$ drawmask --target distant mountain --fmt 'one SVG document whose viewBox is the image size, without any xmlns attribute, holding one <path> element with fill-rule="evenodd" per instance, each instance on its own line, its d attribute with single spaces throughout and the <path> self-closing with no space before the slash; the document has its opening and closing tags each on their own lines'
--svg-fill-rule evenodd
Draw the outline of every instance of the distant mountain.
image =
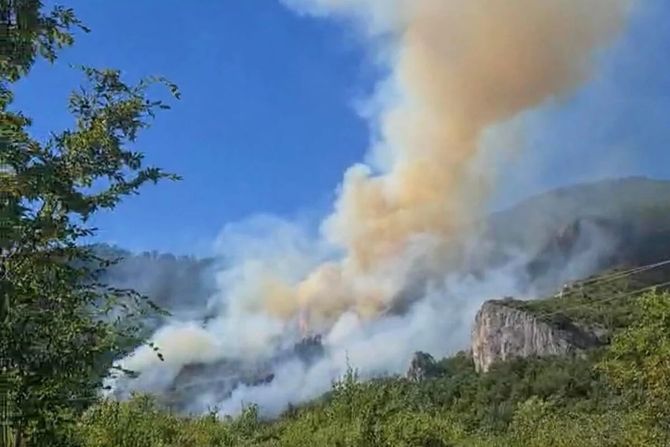
<svg viewBox="0 0 670 447">
<path fill-rule="evenodd" d="M 563 283 L 619 266 L 641 265 L 670 257 L 670 182 L 643 178 L 626 178 L 573 186 L 545 193 L 524 201 L 507 210 L 493 214 L 485 222 L 480 237 L 484 240 L 475 263 L 465 266 L 466 273 L 508 262 L 513 253 L 523 253 L 527 262 L 515 274 L 527 277 L 536 294 L 553 294 Z M 214 260 L 153 253 L 133 254 L 115 247 L 99 246 L 99 253 L 109 257 L 125 258 L 108 271 L 104 279 L 114 286 L 133 288 L 148 296 L 161 306 L 176 314 L 199 319 L 205 314 L 207 300 L 216 289 L 213 280 Z M 272 360 L 268 362 L 248 364 L 229 360 L 208 364 L 185 365 L 163 397 L 173 408 L 182 410 L 188 407 L 191 396 L 209 390 L 223 400 L 239 386 L 271 382 L 274 378 Z M 319 340 L 301 342 L 286 355 L 301 357 L 306 353 L 315 358 L 321 356 L 323 347 Z M 413 301 L 422 297 L 421 287 L 408 291 L 408 299 L 391 311 L 404 314 Z M 447 270 L 438 270 L 427 275 L 444 275 Z M 151 327 L 157 327 L 159 320 L 154 320 Z M 565 339 L 558 337 L 556 343 L 563 343 Z"/>
<path fill-rule="evenodd" d="M 105 259 L 118 261 L 107 269 L 100 279 L 103 283 L 122 289 L 132 289 L 146 296 L 159 306 L 173 315 L 182 319 L 200 318 L 205 314 L 208 300 L 216 290 L 215 283 L 216 260 L 212 258 L 198 258 L 190 256 L 176 256 L 172 254 L 154 252 L 133 253 L 118 247 L 105 244 L 98 244 L 92 247 L 96 254 Z M 161 316 L 156 316 L 146 321 L 149 331 L 157 328 L 165 318 Z"/>
<path fill-rule="evenodd" d="M 529 260 L 526 269 L 529 278 L 546 291 L 558 286 L 561 281 L 574 279 L 618 266 L 641 265 L 670 257 L 670 181 L 656 180 L 640 177 L 631 177 L 577 185 L 563 188 L 541 194 L 521 202 L 512 208 L 492 214 L 486 223 L 483 237 L 495 242 L 493 250 L 485 255 L 486 261 L 495 264 L 506 262 L 509 252 L 521 252 L 529 255 Z"/>
<path fill-rule="evenodd" d="M 599 218 L 614 222 L 631 224 L 633 228 L 641 229 L 670 226 L 670 180 L 657 180 L 641 177 L 629 177 L 625 178 L 605 180 L 566 187 L 540 194 L 524 201 L 506 210 L 492 214 L 489 220 L 489 230 L 493 239 L 528 248 L 538 244 L 543 245 L 554 235 L 579 220 Z"/>
<path fill-rule="evenodd" d="M 595 257 L 581 261 L 596 264 L 596 270 L 610 268 L 618 264 L 638 264 L 659 259 L 670 254 L 670 181 L 649 179 L 642 177 L 630 177 L 576 185 L 549 191 L 525 200 L 506 210 L 494 213 L 483 223 L 480 239 L 487 241 L 475 256 L 474 269 L 484 269 L 507 261 L 511 252 L 522 252 L 529 256 L 528 271 L 529 276 L 538 276 L 558 268 L 562 264 L 574 263 L 581 255 Z M 112 285 L 123 288 L 132 288 L 148 296 L 162 307 L 179 314 L 202 313 L 208 299 L 215 291 L 214 272 L 218 266 L 214 258 L 205 259 L 154 252 L 135 254 L 118 247 L 101 244 L 94 246 L 98 254 L 107 258 L 122 258 L 120 262 L 109 268 L 102 279 Z"/>
</svg>

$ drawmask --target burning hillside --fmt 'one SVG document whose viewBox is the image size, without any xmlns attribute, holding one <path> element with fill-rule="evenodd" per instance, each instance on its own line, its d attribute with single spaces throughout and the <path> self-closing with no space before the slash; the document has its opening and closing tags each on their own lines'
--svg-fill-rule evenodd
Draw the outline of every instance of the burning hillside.
<svg viewBox="0 0 670 447">
<path fill-rule="evenodd" d="M 374 112 L 370 128 L 375 138 L 367 162 L 350 167 L 344 174 L 331 214 L 323 219 L 317 239 L 295 224 L 268 218 L 266 235 L 252 238 L 232 225 L 223 234 L 221 244 L 232 254 L 226 267 L 217 276 L 217 289 L 209 305 L 220 313 L 203 325 L 200 321 L 172 321 L 153 335 L 167 360 L 162 364 L 150 348 L 140 348 L 120 364 L 141 373 L 139 379 L 112 382 L 116 392 L 136 389 L 162 392 L 184 384 L 193 377 L 221 375 L 221 371 L 239 370 L 237 377 L 221 389 L 200 381 L 187 393 L 191 410 L 218 406 L 224 414 L 239 411 L 242 402 L 257 402 L 270 414 L 280 412 L 288 403 L 314 398 L 352 363 L 367 377 L 402 371 L 413 352 L 422 349 L 441 356 L 465 344 L 471 318 L 484 299 L 529 289 L 526 267 L 534 253 L 510 252 L 503 264 L 484 263 L 475 275 L 468 261 L 499 242 L 483 239 L 473 223 L 484 218 L 497 177 L 489 148 L 482 142 L 485 131 L 503 132 L 505 123 L 557 97 L 569 94 L 591 76 L 594 54 L 613 40 L 624 23 L 631 5 L 628 0 L 567 0 L 556 2 L 529 0 L 284 0 L 301 13 L 346 19 L 362 29 L 390 73 L 369 103 Z M 307 363 L 296 353 L 284 354 L 310 332 L 324 334 L 312 359 Z"/>
</svg>

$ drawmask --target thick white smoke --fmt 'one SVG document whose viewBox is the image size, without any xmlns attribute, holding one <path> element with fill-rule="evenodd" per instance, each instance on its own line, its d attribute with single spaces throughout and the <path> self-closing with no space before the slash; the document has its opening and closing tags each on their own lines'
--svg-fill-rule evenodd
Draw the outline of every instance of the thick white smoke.
<svg viewBox="0 0 670 447">
<path fill-rule="evenodd" d="M 517 292 L 520 279 L 514 263 L 474 276 L 457 268 L 468 256 L 473 223 L 482 216 L 496 177 L 492 163 L 481 162 L 489 155 L 481 143 L 484 133 L 557 96 L 567 94 L 589 77 L 594 52 L 617 34 L 630 7 L 630 0 L 282 0 L 301 13 L 348 20 L 374 42 L 380 58 L 391 69 L 388 79 L 381 80 L 371 127 L 378 140 L 370 150 L 371 163 L 355 165 L 346 172 L 332 214 L 323 220 L 320 236 L 312 237 L 298 225 L 271 219 L 259 219 L 241 232 L 231 226 L 220 241 L 230 267 L 219 274 L 219 291 L 210 304 L 219 314 L 204 327 L 181 323 L 162 329 L 154 336 L 168 361 L 165 365 L 142 350 L 122 362 L 125 367 L 140 369 L 145 378 L 115 386 L 151 390 L 164 386 L 154 378 L 167 368 L 175 372 L 182 364 L 227 359 L 273 359 L 274 353 L 300 338 L 301 326 L 324 334 L 325 355 L 312 367 L 291 359 L 277 363 L 274 380 L 267 384 L 238 387 L 226 401 L 204 393 L 193 397 L 196 409 L 218 404 L 224 413 L 238 411 L 242 402 L 256 402 L 273 415 L 292 402 L 304 401 L 324 392 L 350 361 L 365 376 L 401 372 L 414 350 L 425 350 L 440 356 L 465 346 L 470 320 L 484 299 Z M 174 372 L 161 376 L 163 381 L 174 378 Z"/>
</svg>

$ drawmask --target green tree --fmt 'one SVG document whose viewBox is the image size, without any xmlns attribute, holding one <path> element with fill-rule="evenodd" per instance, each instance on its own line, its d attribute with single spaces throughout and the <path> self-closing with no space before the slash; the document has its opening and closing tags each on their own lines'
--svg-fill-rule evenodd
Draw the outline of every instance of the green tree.
<svg viewBox="0 0 670 447">
<path fill-rule="evenodd" d="M 629 397 L 633 403 L 644 409 L 649 421 L 666 432 L 670 432 L 670 350 L 670 292 L 661 293 L 652 292 L 640 297 L 641 316 L 638 322 L 615 336 L 606 358 L 599 366 L 605 372 L 612 383 Z"/>
<path fill-rule="evenodd" d="M 3 407 L 13 426 L 12 438 L 15 445 L 66 445 L 70 427 L 78 414 L 94 400 L 113 359 L 121 355 L 138 342 L 139 317 L 147 312 L 158 310 L 152 303 L 132 291 L 114 289 L 99 283 L 96 277 L 110 262 L 97 257 L 81 242 L 96 231 L 87 222 L 101 209 L 112 209 L 125 197 L 136 193 L 144 183 L 178 178 L 157 168 L 144 166 L 143 154 L 133 149 L 139 132 L 148 126 L 156 111 L 169 108 L 162 99 L 148 99 L 149 89 L 157 83 L 166 85 L 175 97 L 179 95 L 176 86 L 160 78 L 146 78 L 133 85 L 125 83 L 118 70 L 82 68 L 85 84 L 70 95 L 68 107 L 76 120 L 73 128 L 54 133 L 44 142 L 30 137 L 30 119 L 12 108 L 11 84 L 26 74 L 39 56 L 53 62 L 59 49 L 74 43 L 73 30 L 85 30 L 72 10 L 60 7 L 47 12 L 39 0 L 0 0 L 0 183 L 0 380 L 3 390 Z"/>
</svg>

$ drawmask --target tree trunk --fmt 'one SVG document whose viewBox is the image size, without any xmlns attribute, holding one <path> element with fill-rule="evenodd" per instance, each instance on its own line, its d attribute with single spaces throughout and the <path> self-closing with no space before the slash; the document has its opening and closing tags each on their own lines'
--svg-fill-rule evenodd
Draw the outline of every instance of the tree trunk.
<svg viewBox="0 0 670 447">
<path fill-rule="evenodd" d="M 23 437 L 22 428 L 18 428 L 15 433 L 14 443 L 14 447 L 24 447 Z"/>
</svg>

